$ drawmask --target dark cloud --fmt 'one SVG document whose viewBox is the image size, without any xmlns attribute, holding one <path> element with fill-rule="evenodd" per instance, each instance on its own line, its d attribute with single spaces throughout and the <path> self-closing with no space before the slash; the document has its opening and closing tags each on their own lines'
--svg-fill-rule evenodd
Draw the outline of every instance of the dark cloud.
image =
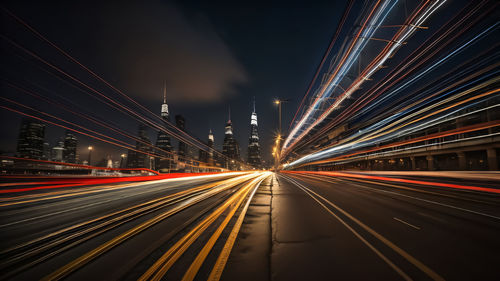
<svg viewBox="0 0 500 281">
<path fill-rule="evenodd" d="M 346 1 L 318 1 L 313 4 L 301 1 L 281 2 L 172 0 L 133 1 L 63 0 L 40 1 L 36 0 L 3 0 L 5 7 L 23 19 L 60 47 L 108 81 L 157 114 L 160 110 L 163 81 L 167 79 L 169 104 L 172 115 L 181 114 L 186 117 L 187 131 L 205 141 L 209 128 L 214 131 L 217 149 L 221 149 L 228 107 L 231 107 L 235 135 L 240 144 L 242 155 L 246 154 L 253 97 L 256 98 L 262 154 L 269 162 L 278 121 L 277 109 L 273 102 L 276 97 L 291 99 L 283 108 L 283 128 L 289 123 L 341 18 Z M 63 83 L 39 70 L 36 64 L 22 63 L 17 59 L 3 68 L 11 72 L 14 68 L 23 78 L 32 73 L 33 82 L 41 84 L 76 103 L 82 108 L 105 120 L 112 120 L 132 134 L 137 132 L 137 123 Z M 7 22 L 1 27 L 8 36 L 110 96 L 119 99 L 118 95 L 62 56 L 10 19 L 2 19 Z M 1 123 L 0 140 L 9 140 L 7 150 L 14 152 L 20 117 L 12 113 L 0 111 L 0 120 L 19 120 Z M 85 146 L 92 144 L 95 148 L 93 157 L 105 152 L 119 157 L 122 152 L 79 135 L 82 155 L 86 156 Z M 63 135 L 63 130 L 49 131 L 47 139 L 51 141 Z M 19 97 L 24 102 L 30 102 L 29 97 Z M 63 114 L 62 118 L 73 118 Z"/>
<path fill-rule="evenodd" d="M 201 14 L 189 17 L 173 4 L 149 1 L 147 6 L 139 1 L 133 3 L 122 3 L 118 5 L 108 4 L 99 10 L 101 23 L 96 35 L 100 44 L 100 51 L 108 55 L 108 59 L 116 66 L 115 73 L 120 84 L 130 93 L 143 99 L 158 100 L 165 79 L 168 85 L 168 97 L 169 101 L 188 103 L 196 103 L 217 102 L 228 96 L 236 93 L 235 88 L 238 84 L 246 83 L 248 79 L 244 69 L 231 53 L 227 45 L 215 31 L 209 20 Z"/>
</svg>

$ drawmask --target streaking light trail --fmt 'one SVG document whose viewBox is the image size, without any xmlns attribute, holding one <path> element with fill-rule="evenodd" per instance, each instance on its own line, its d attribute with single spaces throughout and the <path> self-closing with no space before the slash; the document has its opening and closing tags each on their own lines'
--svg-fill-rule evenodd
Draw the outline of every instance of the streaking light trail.
<svg viewBox="0 0 500 281">
<path fill-rule="evenodd" d="M 417 30 L 416 26 L 423 24 L 427 18 L 439 8 L 446 1 L 436 1 L 430 4 L 427 2 L 417 9 L 413 15 L 407 20 L 407 24 L 399 30 L 396 34 L 387 44 L 383 51 L 379 53 L 376 57 L 356 80 L 342 93 L 337 97 L 332 105 L 317 118 L 313 118 L 313 113 L 317 112 L 322 101 L 330 97 L 333 89 L 337 86 L 351 68 L 356 60 L 358 60 L 360 52 L 367 46 L 368 39 L 364 38 L 370 38 L 378 27 L 382 25 L 385 19 L 394 6 L 395 2 L 387 1 L 379 7 L 375 5 L 374 9 L 376 9 L 375 15 L 371 17 L 374 10 L 372 10 L 357 36 L 353 40 L 343 58 L 338 65 L 336 69 L 331 75 L 324 87 L 320 90 L 318 97 L 290 133 L 283 144 L 282 153 L 284 155 L 288 149 L 301 139 L 320 123 L 335 109 L 367 80 L 384 64 L 387 59 L 394 55 L 398 48 Z M 363 31 L 363 29 L 367 24 L 370 28 Z M 360 35 L 361 31 L 363 32 L 361 37 Z"/>
</svg>

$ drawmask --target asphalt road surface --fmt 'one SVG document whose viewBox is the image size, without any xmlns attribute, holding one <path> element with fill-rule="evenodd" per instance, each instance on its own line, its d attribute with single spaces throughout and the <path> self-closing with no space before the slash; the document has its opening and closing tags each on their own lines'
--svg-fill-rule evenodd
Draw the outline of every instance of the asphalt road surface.
<svg viewBox="0 0 500 281">
<path fill-rule="evenodd" d="M 497 188 L 495 180 L 466 182 L 450 178 L 442 179 L 405 176 L 405 181 L 364 178 L 336 175 L 257 172 L 253 173 L 234 173 L 144 182 L 72 187 L 5 194 L 0 197 L 0 278 L 12 280 L 139 280 L 403 280 L 500 280 L 500 198 L 498 193 L 463 189 L 453 186 L 484 186 L 491 190 Z"/>
<path fill-rule="evenodd" d="M 236 173 L 144 182 L 55 189 L 17 194 L 4 194 L 0 199 L 1 258 L 0 263 L 2 279 L 25 280 L 45 279 L 96 280 L 179 279 L 192 280 L 196 275 L 206 277 L 214 270 L 214 276 L 218 276 L 216 270 L 223 269 L 230 251 L 230 235 L 236 237 L 237 232 L 234 228 L 240 215 L 242 221 L 246 206 L 261 182 L 271 176 L 269 172 L 253 173 Z"/>
<path fill-rule="evenodd" d="M 272 203 L 273 241 L 272 256 L 272 280 L 332 280 L 484 280 L 499 280 L 500 274 L 500 240 L 500 203 L 498 195 L 428 186 L 317 175 L 296 175 L 284 174 L 279 177 L 279 188 L 274 191 Z"/>
</svg>

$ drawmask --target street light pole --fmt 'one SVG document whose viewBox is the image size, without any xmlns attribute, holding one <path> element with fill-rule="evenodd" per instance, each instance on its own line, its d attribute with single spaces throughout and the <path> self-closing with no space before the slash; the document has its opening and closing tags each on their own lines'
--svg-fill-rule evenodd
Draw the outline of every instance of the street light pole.
<svg viewBox="0 0 500 281">
<path fill-rule="evenodd" d="M 283 103 L 288 101 L 287 99 L 283 100 L 281 99 L 277 99 L 273 102 L 278 106 L 278 120 L 279 124 L 278 125 L 278 134 L 275 145 L 273 149 L 273 155 L 275 159 L 275 168 L 277 171 L 279 164 L 280 159 L 280 155 L 281 149 L 280 151 L 282 132 L 282 105 Z"/>
<path fill-rule="evenodd" d="M 279 125 L 278 131 L 279 129 L 279 134 L 280 136 L 283 135 L 282 130 L 282 104 L 287 102 L 290 100 L 288 99 L 282 99 L 276 98 L 274 102 L 278 107 L 278 117 Z"/>
<path fill-rule="evenodd" d="M 91 166 L 91 153 L 93 149 L 92 145 L 91 147 L 90 145 L 88 148 L 89 151 L 88 156 L 88 165 Z"/>
<path fill-rule="evenodd" d="M 282 103 L 283 102 L 279 101 L 279 106 L 278 104 L 279 110 L 279 134 L 281 137 L 282 131 Z"/>
<path fill-rule="evenodd" d="M 123 168 L 123 163 L 124 159 L 126 156 L 126 154 L 121 154 L 120 168 Z"/>
<path fill-rule="evenodd" d="M 282 110 L 281 109 L 282 101 L 280 99 L 276 99 L 274 102 L 278 107 L 278 122 L 279 120 L 278 131 L 281 136 L 282 131 L 281 133 L 281 130 L 282 126 L 281 125 L 281 121 L 282 119 L 281 114 Z"/>
</svg>

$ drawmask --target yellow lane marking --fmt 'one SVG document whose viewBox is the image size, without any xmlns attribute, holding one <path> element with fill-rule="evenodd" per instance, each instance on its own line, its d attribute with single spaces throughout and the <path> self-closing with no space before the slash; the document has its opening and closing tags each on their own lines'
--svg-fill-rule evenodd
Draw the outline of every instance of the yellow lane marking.
<svg viewBox="0 0 500 281">
<path fill-rule="evenodd" d="M 322 205 L 326 210 L 340 221 L 347 226 L 347 223 L 344 222 L 336 215 L 316 198 L 311 194 L 313 194 L 328 204 L 347 217 L 360 226 L 379 240 L 403 257 L 408 261 L 425 273 L 434 280 L 440 280 L 444 281 L 444 278 L 439 275 L 431 269 L 415 258 L 402 249 L 397 246 L 386 238 L 369 227 L 339 207 L 322 196 L 301 184 L 292 179 L 290 181 L 300 188 L 304 191 L 309 191 L 309 195 L 316 201 Z M 352 230 L 354 234 L 354 230 Z M 399 271 L 403 272 L 399 269 Z"/>
<path fill-rule="evenodd" d="M 117 236 L 105 243 L 74 260 L 42 279 L 43 280 L 58 280 L 68 275 L 72 272 L 89 262 L 93 259 L 111 249 L 126 240 L 141 232 L 155 224 L 182 210 L 207 198 L 213 194 L 204 194 L 198 199 L 187 204 L 178 206 L 151 219 Z M 229 181 L 233 180 L 234 183 L 227 184 L 226 189 L 238 184 L 242 182 L 231 178 Z"/>
<path fill-rule="evenodd" d="M 257 185 L 265 178 L 261 177 L 252 182 L 253 185 L 249 185 L 249 189 L 242 195 L 240 199 L 235 205 L 230 212 L 219 226 L 199 253 L 184 275 L 181 281 L 192 281 L 195 277 L 201 266 L 211 250 L 227 225 L 241 205 L 251 190 L 252 187 L 255 192 Z"/>
<path fill-rule="evenodd" d="M 245 216 L 249 207 L 251 201 L 260 184 L 263 180 L 256 185 L 256 187 L 251 194 L 248 199 L 246 204 L 240 214 L 221 252 L 208 278 L 209 281 L 216 281 L 220 280 L 220 278 L 224 269 L 230 254 L 233 247 L 242 224 Z"/>
<path fill-rule="evenodd" d="M 170 268 L 195 240 L 233 203 L 240 198 L 244 198 L 248 192 L 249 188 L 253 186 L 255 181 L 257 181 L 260 177 L 245 185 L 227 200 L 218 208 L 183 237 L 175 244 L 151 266 L 138 280 L 160 280 Z"/>
<path fill-rule="evenodd" d="M 197 256 L 194 261 L 186 272 L 182 280 L 185 281 L 190 281 L 194 279 L 201 266 L 223 231 L 238 209 L 253 187 L 252 195 L 249 198 L 249 200 L 252 198 L 254 193 L 258 186 L 268 175 L 264 175 L 252 182 L 253 186 L 249 186 L 249 188 L 241 198 L 240 200 L 225 219 L 223 222 L 214 233 L 204 247 Z M 247 201 L 247 205 L 251 202 L 249 201 Z"/>
</svg>

